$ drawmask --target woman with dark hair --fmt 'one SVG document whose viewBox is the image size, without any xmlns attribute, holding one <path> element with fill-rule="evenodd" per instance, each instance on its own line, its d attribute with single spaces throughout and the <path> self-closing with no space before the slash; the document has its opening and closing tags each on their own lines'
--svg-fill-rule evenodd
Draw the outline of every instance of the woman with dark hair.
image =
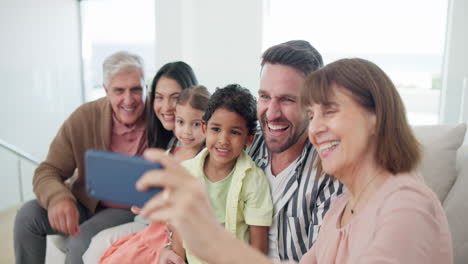
<svg viewBox="0 0 468 264">
<path fill-rule="evenodd" d="M 147 129 L 148 147 L 167 149 L 169 143 L 173 137 L 173 132 L 175 121 L 175 108 L 177 99 L 182 90 L 198 85 L 197 79 L 191 67 L 187 63 L 180 61 L 165 64 L 155 75 L 151 84 L 148 98 L 147 115 L 147 120 L 148 124 Z"/>
<path fill-rule="evenodd" d="M 150 87 L 146 108 L 146 114 L 147 126 L 146 130 L 148 143 L 148 147 L 154 148 L 169 149 L 177 142 L 173 132 L 175 125 L 175 110 L 177 99 L 183 90 L 199 84 L 193 70 L 187 63 L 180 61 L 168 63 L 161 67 L 154 77 Z M 130 233 L 136 232 L 146 227 L 146 222 L 137 216 L 135 221 L 104 230 L 93 237 L 88 250 L 84 253 L 83 257 L 84 263 L 97 263 L 110 245 L 120 238 Z"/>
<path fill-rule="evenodd" d="M 308 131 L 309 139 L 314 145 L 320 158 L 319 170 L 336 177 L 347 187 L 347 191 L 333 202 L 323 221 L 317 240 L 307 254 L 301 259 L 302 263 L 453 263 L 453 257 L 451 237 L 446 216 L 438 198 L 427 186 L 416 170 L 421 157 L 420 147 L 407 121 L 403 103 L 395 87 L 387 75 L 377 65 L 362 59 L 344 59 L 332 63 L 310 74 L 307 78 L 301 94 L 302 105 L 310 119 Z M 164 186 L 164 191 L 146 204 L 141 213 L 147 220 L 167 222 L 178 231 L 188 249 L 196 256 L 210 263 L 271 263 L 267 258 L 227 234 L 216 222 L 206 194 L 201 185 L 173 160 L 156 150 L 146 150 L 145 157 L 149 160 L 162 163 L 164 169 L 146 173 L 138 183 L 137 188 L 141 190 L 156 186 Z"/>
</svg>

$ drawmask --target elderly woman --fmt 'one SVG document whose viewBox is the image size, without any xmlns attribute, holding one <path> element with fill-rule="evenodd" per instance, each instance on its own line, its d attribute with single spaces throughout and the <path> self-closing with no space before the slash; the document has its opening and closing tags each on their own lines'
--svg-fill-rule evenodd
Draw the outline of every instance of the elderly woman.
<svg viewBox="0 0 468 264">
<path fill-rule="evenodd" d="M 308 76 L 301 95 L 302 103 L 310 118 L 309 139 L 314 145 L 320 157 L 319 170 L 336 176 L 349 190 L 334 202 L 325 218 L 318 238 L 311 250 L 302 258 L 301 263 L 453 263 L 451 238 L 445 214 L 436 196 L 424 183 L 422 177 L 415 172 L 421 156 L 418 143 L 408 125 L 402 101 L 391 81 L 383 71 L 371 62 L 360 59 L 343 59 L 330 64 Z M 202 259 L 212 263 L 269 263 L 264 256 L 229 237 L 216 222 L 201 184 L 194 180 L 176 163 L 155 150 L 146 151 L 146 157 L 150 160 L 161 162 L 166 169 L 147 173 L 140 181 L 137 187 L 144 189 L 154 186 L 165 186 L 164 192 L 151 200 L 142 211 L 143 215 L 155 221 L 167 221 L 180 232 L 188 248 Z"/>
</svg>

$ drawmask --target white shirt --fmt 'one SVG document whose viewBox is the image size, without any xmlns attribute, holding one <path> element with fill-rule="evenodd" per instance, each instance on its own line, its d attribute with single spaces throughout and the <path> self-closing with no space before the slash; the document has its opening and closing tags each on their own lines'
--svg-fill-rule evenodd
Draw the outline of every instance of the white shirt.
<svg viewBox="0 0 468 264">
<path fill-rule="evenodd" d="M 273 221 L 272 225 L 269 229 L 268 240 L 269 238 L 269 245 L 268 256 L 272 259 L 280 259 L 278 248 L 278 235 L 277 233 L 278 217 L 275 216 L 279 209 L 279 200 L 281 199 L 282 191 L 287 183 L 289 178 L 293 175 L 293 171 L 296 166 L 297 159 L 293 162 L 286 168 L 278 174 L 279 175 L 274 176 L 271 170 L 271 161 L 264 171 L 264 172 L 267 177 L 270 187 L 272 195 L 273 207 L 274 205 Z"/>
</svg>

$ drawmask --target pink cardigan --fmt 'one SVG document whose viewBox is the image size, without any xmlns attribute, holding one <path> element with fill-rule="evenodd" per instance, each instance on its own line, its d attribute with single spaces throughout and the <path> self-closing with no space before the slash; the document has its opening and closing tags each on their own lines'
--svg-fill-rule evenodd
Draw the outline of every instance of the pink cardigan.
<svg viewBox="0 0 468 264">
<path fill-rule="evenodd" d="M 349 194 L 345 193 L 335 200 L 331 208 L 324 219 L 318 238 L 311 250 L 301 259 L 300 263 L 337 263 L 341 264 L 352 263 L 364 264 L 369 263 L 420 263 L 428 264 L 453 263 L 453 253 L 451 237 L 446 216 L 438 198 L 425 184 L 420 176 L 416 174 L 399 174 L 388 179 L 380 188 L 364 208 L 344 227 L 340 227 L 340 217 L 349 199 Z"/>
</svg>

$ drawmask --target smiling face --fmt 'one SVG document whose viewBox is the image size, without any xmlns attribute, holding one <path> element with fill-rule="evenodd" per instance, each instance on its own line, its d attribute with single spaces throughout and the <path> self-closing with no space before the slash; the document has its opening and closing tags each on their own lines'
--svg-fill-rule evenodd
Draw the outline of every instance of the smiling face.
<svg viewBox="0 0 468 264">
<path fill-rule="evenodd" d="M 161 122 L 163 126 L 166 130 L 171 131 L 174 129 L 175 121 L 175 114 L 176 102 L 182 90 L 182 88 L 178 82 L 172 79 L 162 76 L 158 81 L 156 85 L 153 105 L 154 111 L 157 117 Z"/>
<path fill-rule="evenodd" d="M 205 137 L 203 133 L 202 126 L 203 122 L 202 119 L 204 112 L 200 110 L 195 109 L 190 106 L 191 105 L 187 103 L 183 105 L 177 104 L 176 109 L 176 120 L 174 133 L 178 140 L 178 141 L 182 143 L 183 147 L 191 148 L 195 149 L 196 148 L 200 149 L 204 141 Z"/>
<path fill-rule="evenodd" d="M 206 146 L 210 154 L 209 156 L 210 164 L 216 164 L 216 166 L 223 166 L 227 168 L 232 168 L 235 164 L 238 157 L 245 146 L 251 144 L 253 139 L 253 135 L 249 135 L 247 125 L 245 119 L 237 113 L 226 110 L 226 109 L 222 108 L 215 110 L 211 117 L 203 127 L 206 138 Z"/>
<path fill-rule="evenodd" d="M 353 99 L 348 91 L 343 88 L 333 84 L 331 87 L 332 91 L 327 104 L 314 104 L 306 108 L 309 118 L 309 128 L 308 133 L 309 139 L 317 150 L 322 162 L 322 167 L 324 171 L 339 178 L 347 173 L 357 171 L 359 168 L 375 162 L 375 130 L 376 118 L 375 114 L 367 110 L 357 103 Z"/>
<path fill-rule="evenodd" d="M 145 96 L 145 86 L 143 78 L 139 70 L 135 69 L 131 69 L 113 76 L 105 87 L 106 95 L 111 105 L 116 118 L 125 125 L 133 125 L 143 116 Z"/>
<path fill-rule="evenodd" d="M 288 149 L 295 144 L 300 144 L 304 142 L 308 123 L 307 117 L 300 108 L 299 99 L 300 90 L 305 80 L 304 74 L 289 66 L 266 63 L 262 70 L 257 108 L 258 117 L 268 149 L 274 153 L 280 153 Z M 304 140 L 300 140 L 303 136 Z"/>
</svg>

